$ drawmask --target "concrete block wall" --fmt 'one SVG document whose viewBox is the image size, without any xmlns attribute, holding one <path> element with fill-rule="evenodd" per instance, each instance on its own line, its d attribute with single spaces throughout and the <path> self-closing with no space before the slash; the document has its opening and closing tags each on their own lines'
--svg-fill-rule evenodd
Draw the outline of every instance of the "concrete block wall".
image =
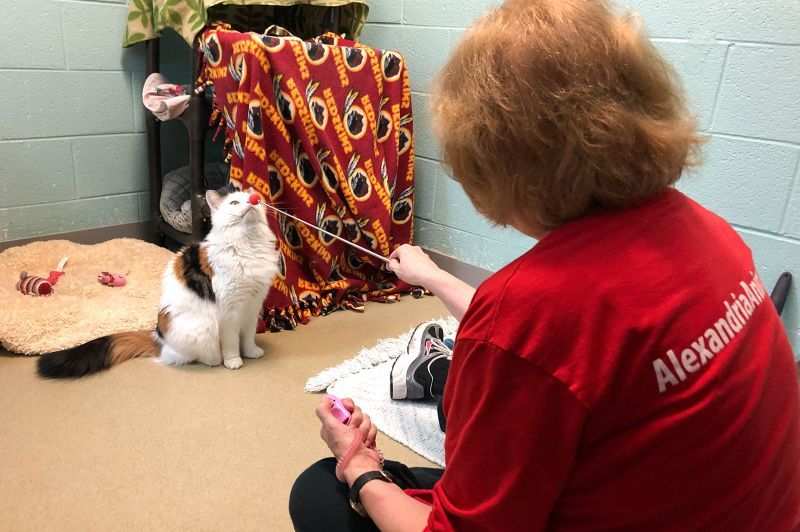
<svg viewBox="0 0 800 532">
<path fill-rule="evenodd" d="M 709 135 L 702 168 L 682 179 L 679 188 L 732 223 L 753 250 L 758 269 L 770 288 L 783 270 L 793 273 L 795 280 L 783 317 L 796 351 L 800 355 L 800 174 L 800 8 L 796 0 L 621 0 L 624 6 L 640 14 L 653 41 L 680 73 L 702 130 Z M 495 270 L 534 245 L 534 241 L 512 230 L 493 227 L 476 213 L 458 185 L 450 180 L 439 164 L 439 149 L 431 133 L 427 105 L 430 81 L 471 21 L 496 2 L 486 0 L 374 0 L 362 41 L 380 48 L 398 49 L 406 55 L 410 74 L 415 115 L 417 180 L 415 219 L 418 243 L 475 265 Z"/>
<path fill-rule="evenodd" d="M 4 241 L 146 220 L 149 216 L 145 124 L 141 96 L 145 65 L 143 44 L 123 51 L 121 43 L 127 16 L 126 0 L 0 0 L 4 30 L 0 37 L 0 95 L 0 242 Z M 164 38 L 163 69 L 172 80 L 190 82 L 189 47 L 173 34 Z M 186 134 L 180 124 L 165 125 L 164 167 L 167 171 L 186 162 Z"/>
</svg>

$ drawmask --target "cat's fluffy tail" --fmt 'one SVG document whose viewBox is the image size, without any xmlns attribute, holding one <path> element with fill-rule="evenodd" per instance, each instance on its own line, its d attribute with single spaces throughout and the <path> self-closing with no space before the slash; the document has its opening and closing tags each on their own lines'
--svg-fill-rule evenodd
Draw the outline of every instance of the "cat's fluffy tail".
<svg viewBox="0 0 800 532">
<path fill-rule="evenodd" d="M 79 346 L 41 356 L 37 364 L 37 372 L 41 377 L 50 378 L 76 378 L 96 373 L 133 358 L 158 357 L 161 349 L 154 332 L 142 331 L 121 333 L 99 338 Z"/>
</svg>

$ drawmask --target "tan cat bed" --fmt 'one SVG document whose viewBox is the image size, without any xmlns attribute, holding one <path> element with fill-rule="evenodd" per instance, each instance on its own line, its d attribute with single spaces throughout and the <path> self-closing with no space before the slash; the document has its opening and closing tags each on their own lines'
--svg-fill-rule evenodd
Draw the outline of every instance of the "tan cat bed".
<svg viewBox="0 0 800 532">
<path fill-rule="evenodd" d="M 168 250 L 139 240 L 124 238 L 93 245 L 83 245 L 64 240 L 37 242 L 8 249 L 0 254 L 0 299 L 3 317 L 0 321 L 0 344 L 6 349 L 16 353 L 33 355 L 56 351 L 84 343 L 95 338 L 119 332 L 148 329 L 155 327 L 163 271 L 172 254 Z M 62 275 L 58 280 L 49 296 L 24 295 L 16 286 L 22 271 L 45 278 L 55 269 L 62 257 L 69 257 Z M 112 287 L 101 284 L 97 277 L 104 271 L 125 275 L 127 283 L 120 287 Z"/>
</svg>

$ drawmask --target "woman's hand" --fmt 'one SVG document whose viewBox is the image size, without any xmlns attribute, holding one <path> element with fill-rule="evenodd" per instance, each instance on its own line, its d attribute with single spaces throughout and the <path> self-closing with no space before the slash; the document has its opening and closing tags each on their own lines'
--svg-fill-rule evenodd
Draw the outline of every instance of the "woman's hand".
<svg viewBox="0 0 800 532">
<path fill-rule="evenodd" d="M 475 292 L 475 289 L 438 267 L 420 247 L 404 244 L 396 249 L 390 256 L 387 269 L 393 272 L 402 280 L 410 284 L 422 286 L 429 290 L 441 300 L 456 319 L 460 321 L 463 317 Z"/>
<path fill-rule="evenodd" d="M 364 413 L 360 407 L 356 406 L 352 399 L 346 398 L 341 400 L 345 407 L 351 414 L 351 419 L 348 426 L 358 428 L 362 433 L 364 442 L 367 447 L 371 447 L 375 446 L 377 432 L 377 428 L 371 421 L 370 417 Z"/>
<path fill-rule="evenodd" d="M 388 270 L 393 272 L 402 280 L 411 285 L 418 285 L 433 290 L 431 285 L 435 284 L 435 279 L 440 275 L 442 271 L 420 247 L 404 244 L 396 249 L 389 257 Z"/>
<path fill-rule="evenodd" d="M 345 408 L 351 412 L 351 420 L 347 426 L 335 417 L 331 411 L 332 401 L 325 397 L 316 408 L 316 414 L 322 423 L 321 436 L 337 459 L 336 478 L 350 486 L 364 473 L 382 470 L 382 457 L 374 448 L 376 429 L 369 417 L 358 408 L 351 399 L 342 399 Z M 393 483 L 377 482 L 368 482 L 360 492 L 361 501 L 369 515 L 381 530 L 422 530 L 426 526 L 431 510 L 429 506 L 408 496 L 399 486 Z M 343 465 L 341 459 L 353 446 L 356 441 L 360 447 Z"/>
<path fill-rule="evenodd" d="M 371 419 L 356 406 L 351 399 L 343 399 L 342 403 L 351 413 L 351 420 L 346 426 L 334 416 L 331 410 L 332 403 L 328 398 L 324 398 L 314 411 L 322 423 L 320 435 L 338 461 L 342 460 L 351 450 L 357 437 L 360 441 L 360 445 L 354 452 L 344 465 L 342 472 L 344 479 L 350 484 L 360 474 L 367 471 L 381 469 L 380 459 L 375 447 L 377 428 L 372 424 Z"/>
</svg>

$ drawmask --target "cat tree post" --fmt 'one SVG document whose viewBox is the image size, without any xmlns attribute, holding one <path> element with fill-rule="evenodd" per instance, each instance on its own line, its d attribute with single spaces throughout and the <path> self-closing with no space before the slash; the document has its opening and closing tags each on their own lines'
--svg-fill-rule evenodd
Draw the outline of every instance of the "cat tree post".
<svg viewBox="0 0 800 532">
<path fill-rule="evenodd" d="M 164 236 L 160 228 L 160 213 L 159 202 L 162 185 L 161 147 L 160 123 L 153 114 L 148 112 L 145 118 L 147 137 L 148 174 L 149 182 L 149 222 L 155 244 L 163 245 Z M 160 39 L 156 38 L 146 41 L 146 77 L 160 71 Z"/>
<path fill-rule="evenodd" d="M 208 130 L 211 111 L 211 107 L 204 94 L 191 94 L 188 107 L 180 118 L 187 128 L 190 143 L 189 150 L 190 176 L 192 215 L 192 239 L 200 240 L 207 234 L 210 216 L 210 210 L 205 199 L 205 183 L 204 174 L 206 134 Z M 198 38 L 192 49 L 192 60 L 193 66 L 192 75 L 193 81 L 198 79 L 202 66 Z"/>
</svg>

